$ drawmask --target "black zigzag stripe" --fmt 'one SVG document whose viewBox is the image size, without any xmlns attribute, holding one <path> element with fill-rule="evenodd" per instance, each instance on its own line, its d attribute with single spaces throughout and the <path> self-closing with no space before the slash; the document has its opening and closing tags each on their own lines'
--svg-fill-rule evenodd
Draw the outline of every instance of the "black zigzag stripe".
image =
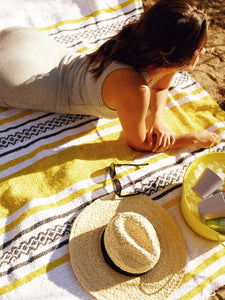
<svg viewBox="0 0 225 300">
<path fill-rule="evenodd" d="M 134 193 L 144 193 L 149 196 L 170 185 L 182 180 L 184 175 L 187 168 L 191 162 L 187 162 L 187 159 L 193 156 L 193 160 L 196 154 L 203 153 L 207 150 L 201 148 L 190 153 L 178 160 L 174 163 L 163 167 L 160 167 L 156 170 L 147 173 L 136 180 L 127 182 L 129 183 L 123 185 L 123 189 L 139 184 L 143 187 L 141 189 L 134 189 Z M 224 142 L 220 142 L 222 143 L 217 147 L 216 152 L 225 152 L 225 147 Z M 175 169 L 169 172 L 167 171 L 171 168 L 175 168 L 173 167 L 177 166 Z M 163 175 L 156 175 L 161 172 L 164 171 Z M 152 178 L 153 176 L 154 180 L 146 180 Z M 144 184 L 145 181 L 148 181 L 148 183 Z"/>
<path fill-rule="evenodd" d="M 120 21 L 118 16 L 113 20 L 117 20 L 117 22 L 111 23 L 104 26 L 98 26 L 92 29 L 88 29 L 84 26 L 76 29 L 68 30 L 62 30 L 55 33 L 53 34 L 55 35 L 54 39 L 58 42 L 65 45 L 70 48 L 74 48 L 83 43 L 87 40 L 88 44 L 93 44 L 98 45 L 99 42 L 102 42 L 111 36 L 115 35 L 122 27 L 124 22 Z M 129 21 L 133 21 L 139 17 L 139 15 L 135 14 L 137 15 L 132 15 L 129 19 Z M 114 19 L 112 19 L 108 20 L 110 21 Z M 124 15 L 119 15 L 122 16 Z"/>
<path fill-rule="evenodd" d="M 79 212 L 79 211 L 87 206 L 94 201 L 99 198 L 99 196 L 89 202 L 84 203 L 72 210 L 59 216 L 55 216 L 41 222 L 39 222 L 28 229 L 24 230 L 23 233 L 18 234 L 18 237 L 20 237 L 24 234 L 33 230 L 41 225 L 60 218 L 68 217 L 72 214 L 72 218 L 64 223 L 63 225 L 58 225 L 53 228 L 49 228 L 44 232 L 39 233 L 36 237 L 31 237 L 28 242 L 21 242 L 19 246 L 15 247 L 12 247 L 12 249 L 4 253 L 0 259 L 0 266 L 7 264 L 9 267 L 5 272 L 0 272 L 0 277 L 7 275 L 11 273 L 15 270 L 25 266 L 39 258 L 51 253 L 57 249 L 58 249 L 69 243 L 69 238 L 67 238 L 63 241 L 34 256 L 30 256 L 31 252 L 36 250 L 40 246 L 48 246 L 57 240 L 67 237 L 70 233 L 72 225 L 75 219 L 74 214 Z M 16 264 L 14 262 L 23 254 L 28 256 L 28 258 L 25 262 Z M 9 262 L 13 261 L 13 267 L 9 266 Z M 0 250 L 4 248 L 4 245 L 9 244 L 7 241 L 0 249 Z M 5 261 L 1 261 L 4 257 Z M 15 241 L 15 237 L 13 240 Z"/>
<path fill-rule="evenodd" d="M 10 267 L 4 272 L 0 272 L 0 277 L 7 276 L 15 270 L 30 264 L 30 262 L 32 262 L 50 253 L 52 253 L 56 250 L 68 244 L 69 240 L 69 238 L 68 238 L 62 242 L 59 243 L 59 244 L 52 247 L 36 255 L 32 256 L 29 257 L 25 262 L 21 263 L 18 264 L 13 266 L 14 267 Z"/>
<path fill-rule="evenodd" d="M 15 126 L 8 127 L 3 130 L 0 130 L 0 134 L 4 134 L 9 131 L 14 130 L 29 124 L 40 120 L 44 118 L 48 117 L 52 115 L 54 115 L 54 113 L 44 113 L 44 114 L 38 117 L 30 119 L 24 122 L 22 122 Z"/>
<path fill-rule="evenodd" d="M 99 197 L 98 197 L 88 202 L 86 202 L 80 205 L 69 211 L 59 215 L 55 215 L 51 217 L 38 222 L 27 228 L 21 231 L 15 236 L 11 239 L 1 245 L 0 246 L 0 251 L 5 249 L 5 248 L 9 246 L 18 239 L 30 232 L 34 231 L 35 230 L 41 226 L 49 223 L 53 221 L 62 219 L 72 216 L 88 205 Z M 102 196 L 106 195 L 104 194 L 105 195 L 100 195 Z"/>
<path fill-rule="evenodd" d="M 29 256 L 31 252 L 36 250 L 41 246 L 45 246 L 51 244 L 60 238 L 70 233 L 71 227 L 73 223 L 73 220 L 65 222 L 63 225 L 56 225 L 55 227 L 49 228 L 44 232 L 39 232 L 37 236 L 32 236 L 28 241 L 24 241 L 19 244 L 19 245 L 12 247 L 9 251 L 5 251 L 1 257 L 0 258 L 0 267 L 1 267 L 6 264 L 9 265 L 12 261 L 14 262 L 18 259 L 23 255 Z"/>
<path fill-rule="evenodd" d="M 34 136 L 38 136 L 41 133 L 45 133 L 49 130 L 54 130 L 55 128 L 59 128 L 63 126 L 67 125 L 71 123 L 75 123 L 77 120 L 81 120 L 85 118 L 85 116 L 81 115 L 73 115 L 67 114 L 69 115 L 59 115 L 59 117 L 56 117 L 51 120 L 48 120 L 44 123 L 39 123 L 39 124 L 35 126 L 33 125 L 29 128 L 24 129 L 20 132 L 16 132 L 13 136 L 12 134 L 7 137 L 4 137 L 0 138 L 0 147 L 4 147 L 6 148 L 10 145 L 14 145 L 19 142 L 23 142 L 26 140 L 30 139 Z"/>
<path fill-rule="evenodd" d="M 27 143 L 27 144 L 13 149 L 0 154 L 1 157 L 6 156 L 8 155 L 29 147 L 29 146 L 33 145 L 38 142 L 42 140 L 45 140 L 54 136 L 56 136 L 60 134 L 69 130 L 78 128 L 82 126 L 90 123 L 93 122 L 97 121 L 100 118 L 93 118 L 79 124 L 65 128 L 57 132 L 47 135 L 44 136 L 36 139 L 31 142 Z"/>
<path fill-rule="evenodd" d="M 199 84 L 195 83 L 197 82 L 194 82 L 190 84 L 188 82 L 188 84 L 184 86 L 183 84 L 182 87 L 179 87 L 183 90 L 184 90 L 188 88 Z M 176 90 L 176 87 L 180 85 L 178 83 L 176 86 L 174 85 L 169 88 L 170 92 L 172 90 Z"/>
<path fill-rule="evenodd" d="M 105 27 L 96 29 L 95 27 L 94 29 L 87 31 L 81 31 L 76 34 L 59 35 L 54 39 L 58 42 L 62 44 L 69 45 L 71 48 L 78 45 L 86 41 L 87 41 L 89 45 L 90 43 L 94 44 L 97 44 L 97 41 L 100 41 L 107 36 L 111 36 L 113 35 L 122 28 L 122 24 L 110 24 L 106 26 Z"/>
<path fill-rule="evenodd" d="M 165 174 L 162 176 L 157 176 L 157 179 L 154 181 L 150 181 L 147 186 L 143 188 L 143 193 L 149 196 L 166 187 L 176 183 L 183 180 L 183 177 L 188 166 L 188 164 L 182 166 L 182 169 L 177 169 L 172 171 L 167 174 Z"/>
<path fill-rule="evenodd" d="M 134 192 L 138 194 L 140 192 L 149 196 L 150 196 L 162 189 L 166 187 L 176 183 L 182 181 L 186 170 L 189 164 L 185 164 L 181 167 L 176 169 L 162 175 L 160 175 L 156 176 L 157 173 L 153 175 L 157 178 L 156 179 L 150 180 L 146 183 L 142 183 L 142 185 L 141 190 L 136 188 L 135 190 L 134 188 Z M 132 183 L 135 185 L 139 182 L 142 182 L 143 178 L 143 177 Z M 158 173 L 161 170 L 157 170 Z M 127 185 L 123 187 L 127 187 L 129 185 Z"/>
<path fill-rule="evenodd" d="M 1 266 L 7 264 L 9 267 L 5 272 L 0 272 L 0 277 L 7 275 L 11 273 L 15 270 L 25 266 L 31 262 L 52 252 L 57 249 L 61 248 L 69 242 L 69 238 L 67 238 L 62 242 L 58 243 L 58 244 L 51 247 L 37 255 L 31 256 L 32 251 L 38 249 L 39 246 L 48 246 L 57 240 L 63 238 L 61 237 L 69 236 L 74 219 L 75 219 L 74 214 L 78 212 L 89 204 L 97 199 L 97 198 L 88 202 L 84 203 L 78 207 L 68 212 L 58 216 L 53 217 L 38 223 L 18 234 L 18 237 L 20 237 L 28 232 L 30 232 L 41 225 L 57 219 L 63 218 L 72 215 L 72 218 L 64 223 L 63 225 L 58 225 L 53 228 L 49 228 L 44 232 L 39 233 L 36 237 L 31 237 L 28 242 L 22 242 L 19 246 L 15 247 L 8 251 L 3 254 L 1 260 Z M 14 264 L 15 260 L 19 258 L 22 254 L 29 256 L 27 260 L 22 263 Z M 0 249 L 3 249 L 6 244 L 9 245 L 9 241 L 3 245 Z M 13 267 L 9 266 L 9 264 L 13 260 Z M 2 260 L 4 257 L 5 261 Z M 15 237 L 13 240 L 15 241 Z"/>
</svg>

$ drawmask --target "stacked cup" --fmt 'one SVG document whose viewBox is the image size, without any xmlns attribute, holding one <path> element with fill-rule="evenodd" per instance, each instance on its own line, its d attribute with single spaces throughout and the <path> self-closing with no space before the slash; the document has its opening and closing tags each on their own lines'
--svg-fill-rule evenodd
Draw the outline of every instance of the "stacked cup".
<svg viewBox="0 0 225 300">
<path fill-rule="evenodd" d="M 201 218 L 210 228 L 221 233 L 225 233 L 225 188 L 221 186 L 224 184 L 223 179 L 217 174 L 209 168 L 206 168 L 200 177 L 193 189 L 203 200 L 198 202 L 198 211 Z"/>
</svg>

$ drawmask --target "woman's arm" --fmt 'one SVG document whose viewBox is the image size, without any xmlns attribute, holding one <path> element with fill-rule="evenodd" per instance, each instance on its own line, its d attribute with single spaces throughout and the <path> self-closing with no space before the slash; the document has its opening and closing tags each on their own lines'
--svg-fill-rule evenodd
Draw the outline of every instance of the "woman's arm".
<svg viewBox="0 0 225 300">
<path fill-rule="evenodd" d="M 127 141 L 131 147 L 137 150 L 142 151 L 152 151 L 152 145 L 150 145 L 147 138 L 146 117 L 149 105 L 150 92 L 148 87 L 143 85 L 136 89 L 132 89 L 127 95 L 129 100 L 124 108 L 125 99 L 123 102 L 123 105 L 118 105 L 117 110 L 122 127 L 126 137 Z"/>
<path fill-rule="evenodd" d="M 148 142 L 153 146 L 152 151 L 155 152 L 160 152 L 165 151 L 173 146 L 175 139 L 174 135 L 171 132 L 164 124 L 164 119 L 163 117 L 165 108 L 168 98 L 168 89 L 175 73 L 169 73 L 160 78 L 157 82 L 155 82 L 151 88 L 150 103 L 149 108 L 150 106 L 151 114 L 149 118 L 147 126 L 148 130 Z"/>
<path fill-rule="evenodd" d="M 120 121 L 128 143 L 131 147 L 139 151 L 152 151 L 152 146 L 148 142 L 147 138 L 146 117 L 150 102 L 150 90 L 147 84 L 142 75 L 141 75 L 132 69 L 118 69 L 120 70 L 113 71 L 105 80 L 103 85 L 102 94 L 105 104 L 109 107 L 113 109 L 117 110 Z"/>
</svg>

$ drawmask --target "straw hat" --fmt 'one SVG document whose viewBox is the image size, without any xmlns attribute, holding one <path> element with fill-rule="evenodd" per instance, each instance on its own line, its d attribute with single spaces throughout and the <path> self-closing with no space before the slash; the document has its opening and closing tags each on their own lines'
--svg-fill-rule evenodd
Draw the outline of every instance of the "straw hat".
<svg viewBox="0 0 225 300">
<path fill-rule="evenodd" d="M 184 241 L 179 229 L 175 222 L 168 212 L 162 206 L 143 195 L 134 196 L 120 199 L 108 200 L 97 200 L 83 210 L 81 214 L 77 217 L 73 225 L 70 237 L 69 247 L 72 267 L 77 279 L 90 294 L 97 299 L 118 299 L 123 300 L 152 299 L 166 299 L 180 284 L 183 277 L 186 263 L 186 251 Z"/>
</svg>

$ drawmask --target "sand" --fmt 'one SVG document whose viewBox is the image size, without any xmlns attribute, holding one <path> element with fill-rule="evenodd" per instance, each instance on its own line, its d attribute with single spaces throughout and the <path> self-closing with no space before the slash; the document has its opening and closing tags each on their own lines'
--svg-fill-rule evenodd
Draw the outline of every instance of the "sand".
<svg viewBox="0 0 225 300">
<path fill-rule="evenodd" d="M 225 0 L 195 0 L 195 2 L 200 3 L 207 13 L 210 19 L 209 33 L 208 40 L 206 47 L 206 52 L 201 58 L 198 64 L 195 69 L 190 75 L 211 95 L 213 99 L 219 103 L 221 107 L 225 110 Z"/>
</svg>

